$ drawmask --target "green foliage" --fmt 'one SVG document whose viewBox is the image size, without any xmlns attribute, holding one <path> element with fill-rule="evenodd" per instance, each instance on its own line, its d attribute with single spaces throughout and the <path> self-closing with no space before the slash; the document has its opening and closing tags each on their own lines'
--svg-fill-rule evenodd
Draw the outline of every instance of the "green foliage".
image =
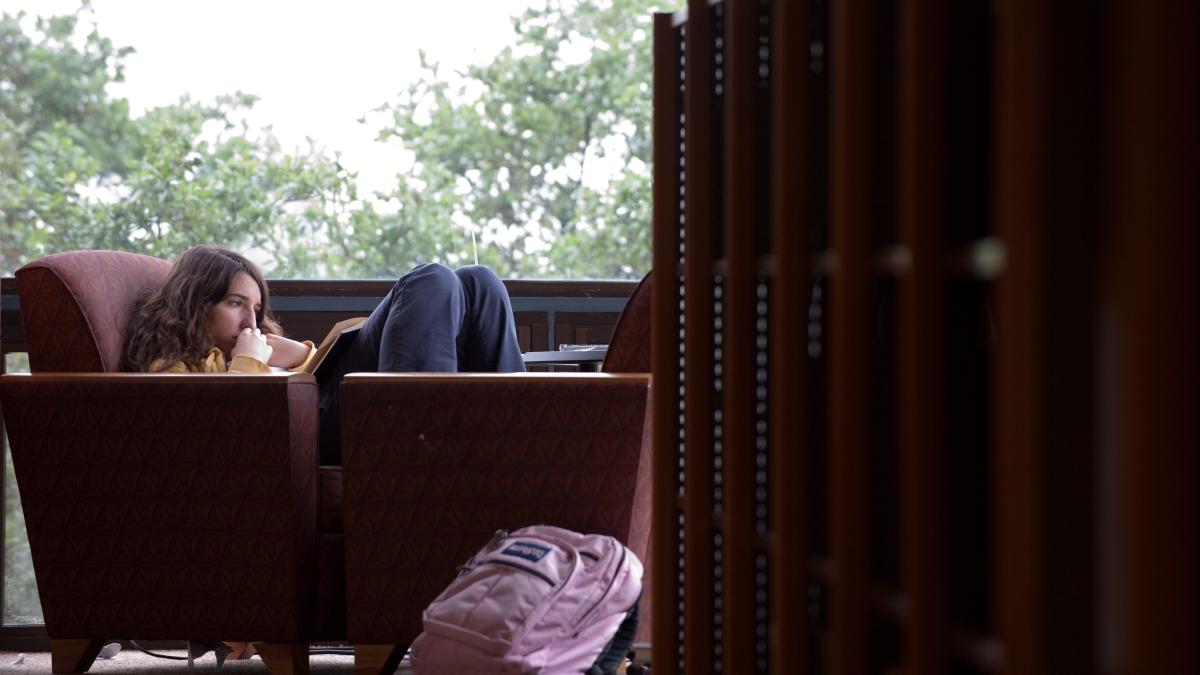
<svg viewBox="0 0 1200 675">
<path fill-rule="evenodd" d="M 4 486 L 4 553 L 3 606 L 0 610 L 0 618 L 4 624 L 41 624 L 43 617 L 28 545 L 23 514 L 10 453 L 4 452 L 3 474 Z M 10 353 L 5 355 L 5 373 L 29 373 L 27 356 L 23 353 Z M 0 441 L 6 442 L 6 438 L 0 436 Z"/>
<path fill-rule="evenodd" d="M 638 277 L 649 268 L 651 13 L 650 0 L 554 0 L 513 20 L 515 43 L 489 62 L 443 78 L 436 64 L 424 61 L 424 76 L 382 109 L 392 120 L 379 134 L 381 140 L 398 139 L 415 160 L 390 191 L 360 199 L 353 175 L 332 156 L 310 144 L 305 152 L 285 153 L 269 129 L 250 129 L 245 121 L 256 97 L 238 92 L 209 103 L 183 99 L 132 118 L 127 101 L 109 96 L 108 84 L 122 81 L 129 47 L 117 48 L 95 29 L 80 35 L 87 2 L 73 15 L 38 19 L 27 35 L 21 15 L 0 17 L 0 274 L 8 274 L 24 262 L 55 251 L 85 248 L 133 250 L 169 259 L 193 243 L 220 243 L 253 255 L 272 276 L 396 276 L 420 261 L 489 264 L 503 276 Z"/>
<path fill-rule="evenodd" d="M 641 276 L 650 266 L 651 43 L 653 3 L 646 0 L 582 0 L 574 4 L 553 0 L 512 20 L 517 42 L 488 63 L 469 67 L 453 81 L 442 76 L 436 63 L 423 62 L 425 75 L 385 109 L 392 113 L 392 124 L 380 132 L 381 138 L 397 137 L 417 158 L 411 171 L 401 179 L 401 192 L 418 182 L 442 193 L 443 202 L 454 205 L 447 224 L 466 223 L 460 230 L 475 229 L 481 242 L 480 259 L 513 276 L 610 277 Z M 467 231 L 455 239 L 469 240 Z M 616 178 L 595 180 L 612 173 Z"/>
<path fill-rule="evenodd" d="M 9 274 L 23 262 L 55 251 L 86 248 L 130 250 L 170 258 L 193 243 L 210 242 L 259 251 L 266 268 L 279 275 L 312 275 L 337 271 L 323 267 L 316 244 L 354 194 L 353 177 L 336 162 L 315 149 L 302 156 L 285 155 L 270 133 L 254 134 L 240 118 L 254 105 L 255 97 L 238 93 L 205 105 L 184 97 L 176 104 L 152 110 L 132 119 L 126 100 L 109 98 L 106 85 L 123 79 L 122 59 L 132 50 L 116 49 L 94 29 L 78 47 L 79 15 L 37 19 L 33 37 L 22 32 L 21 15 L 0 17 L 0 89 L 13 94 L 0 99 L 0 216 L 5 226 L 0 237 L 0 273 Z"/>
<path fill-rule="evenodd" d="M 120 61 L 129 51 L 114 49 L 111 42 L 92 31 L 80 47 L 73 40 L 77 25 L 77 15 L 37 19 L 38 41 L 24 34 L 20 24 L 21 15 L 0 17 L 0 171 L 0 209 L 5 227 L 0 234 L 0 259 L 3 273 L 9 274 L 27 250 L 39 251 L 54 243 L 54 230 L 34 223 L 34 214 L 52 214 L 58 223 L 81 217 L 77 196 L 78 186 L 90 176 L 120 172 L 126 169 L 128 142 L 134 130 L 124 101 L 110 101 L 105 90 L 107 83 L 123 79 Z"/>
</svg>

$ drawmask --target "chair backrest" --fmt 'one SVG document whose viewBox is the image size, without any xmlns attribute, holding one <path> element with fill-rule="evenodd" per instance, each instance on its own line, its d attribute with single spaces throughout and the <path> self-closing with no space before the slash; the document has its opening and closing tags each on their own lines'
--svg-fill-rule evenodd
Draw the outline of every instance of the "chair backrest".
<svg viewBox="0 0 1200 675">
<path fill-rule="evenodd" d="M 115 372 L 120 370 L 126 329 L 133 304 L 142 293 L 161 284 L 170 270 L 170 263 L 161 259 L 138 254 L 112 251 L 75 251 L 52 255 L 30 262 L 15 272 L 31 372 Z"/>
<path fill-rule="evenodd" d="M 651 320 L 652 272 L 649 272 L 635 288 L 618 320 L 603 363 L 603 372 L 620 373 L 634 373 L 651 372 Z"/>
</svg>

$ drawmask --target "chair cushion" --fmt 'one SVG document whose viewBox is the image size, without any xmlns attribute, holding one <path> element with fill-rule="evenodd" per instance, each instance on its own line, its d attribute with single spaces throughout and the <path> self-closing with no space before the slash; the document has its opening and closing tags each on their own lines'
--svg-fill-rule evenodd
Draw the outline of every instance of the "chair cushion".
<svg viewBox="0 0 1200 675">
<path fill-rule="evenodd" d="M 611 373 L 639 373 L 651 371 L 651 310 L 652 288 L 651 273 L 647 274 L 635 288 L 619 318 L 606 354 L 602 370 Z"/>
<path fill-rule="evenodd" d="M 143 291 L 163 283 L 171 263 L 157 258 L 131 253 L 111 251 L 74 251 L 47 256 L 23 266 L 15 274 L 32 372 L 114 372 L 119 370 L 124 343 L 124 335 L 133 303 Z"/>
</svg>

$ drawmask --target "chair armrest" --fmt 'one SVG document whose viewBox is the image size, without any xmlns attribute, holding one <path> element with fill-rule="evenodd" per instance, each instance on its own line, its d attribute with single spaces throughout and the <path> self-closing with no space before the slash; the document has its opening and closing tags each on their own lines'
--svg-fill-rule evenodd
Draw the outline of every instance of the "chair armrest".
<svg viewBox="0 0 1200 675">
<path fill-rule="evenodd" d="M 34 374 L 0 376 L 0 398 L 29 535 L 31 551 L 50 638 L 101 635 L 163 639 L 192 638 L 293 641 L 302 634 L 311 591 L 297 580 L 308 579 L 312 565 L 317 501 L 317 388 L 311 375 Z"/>
<path fill-rule="evenodd" d="M 342 380 L 341 399 L 349 638 L 356 642 L 406 642 L 420 631 L 420 611 L 453 577 L 455 569 L 498 530 L 543 523 L 628 539 L 639 498 L 649 507 L 649 493 L 638 492 L 650 460 L 642 445 L 649 379 L 648 374 L 550 373 L 496 374 L 353 374 Z"/>
</svg>

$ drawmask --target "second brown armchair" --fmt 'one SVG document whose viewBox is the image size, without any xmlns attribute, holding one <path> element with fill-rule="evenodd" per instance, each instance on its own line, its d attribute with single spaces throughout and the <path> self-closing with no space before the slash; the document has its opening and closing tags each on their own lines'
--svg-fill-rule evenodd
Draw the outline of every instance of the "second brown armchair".
<svg viewBox="0 0 1200 675">
<path fill-rule="evenodd" d="M 457 568 L 499 529 L 510 530 L 541 523 L 618 537 L 647 563 L 650 513 L 650 474 L 649 419 L 646 414 L 649 385 L 649 278 L 636 289 L 620 318 L 601 374 L 351 374 L 342 383 L 342 442 L 345 479 L 345 510 L 348 633 L 357 650 L 356 672 L 390 673 L 421 629 L 421 611 L 454 577 Z M 643 596 L 643 623 L 649 623 L 648 593 Z"/>
</svg>

